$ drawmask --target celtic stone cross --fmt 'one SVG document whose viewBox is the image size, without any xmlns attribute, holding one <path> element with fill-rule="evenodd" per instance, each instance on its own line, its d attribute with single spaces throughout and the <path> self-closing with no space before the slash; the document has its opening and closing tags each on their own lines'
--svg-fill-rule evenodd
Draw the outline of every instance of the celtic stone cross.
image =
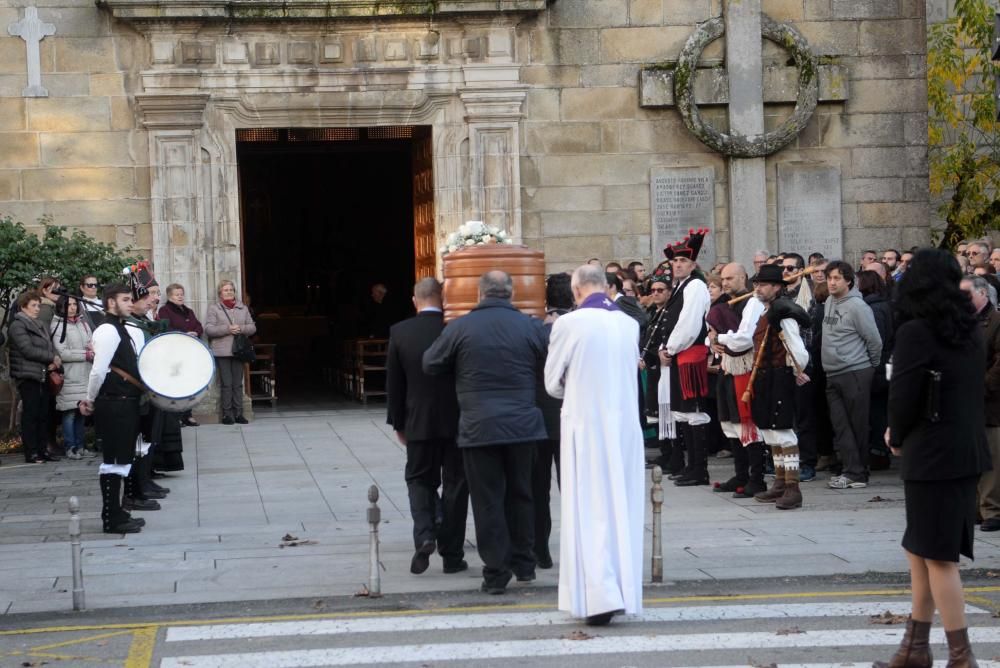
<svg viewBox="0 0 1000 668">
<path fill-rule="evenodd" d="M 25 8 L 24 18 L 9 25 L 8 29 L 9 35 L 21 37 L 26 42 L 27 56 L 27 85 L 22 92 L 22 97 L 48 97 L 48 91 L 41 83 L 40 52 L 40 42 L 45 36 L 55 35 L 55 25 L 39 21 L 36 7 L 30 6 Z"/>
<path fill-rule="evenodd" d="M 643 69 L 640 84 L 641 106 L 648 108 L 677 107 L 686 126 L 699 140 L 728 158 L 731 259 L 748 263 L 755 250 L 767 248 L 767 208 L 765 158 L 789 144 L 804 130 L 820 101 L 837 102 L 847 100 L 846 69 L 837 65 L 819 64 L 804 37 L 791 26 L 775 22 L 761 11 L 761 0 L 727 0 L 723 15 L 700 23 L 683 48 L 675 67 L 652 67 Z M 790 52 L 794 60 L 794 67 L 769 68 L 769 78 L 764 77 L 762 38 L 774 42 Z M 698 70 L 698 62 L 705 48 L 724 35 L 726 39 L 725 73 L 718 69 Z M 781 126 L 769 132 L 764 127 L 764 104 L 769 103 L 795 103 L 795 110 Z M 702 104 L 728 105 L 729 132 L 721 132 L 704 120 L 698 106 Z"/>
</svg>

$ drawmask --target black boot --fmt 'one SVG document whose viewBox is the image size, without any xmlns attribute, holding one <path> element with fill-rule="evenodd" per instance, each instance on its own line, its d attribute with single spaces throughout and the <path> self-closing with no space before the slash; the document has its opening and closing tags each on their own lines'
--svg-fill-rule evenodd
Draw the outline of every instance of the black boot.
<svg viewBox="0 0 1000 668">
<path fill-rule="evenodd" d="M 103 474 L 99 476 L 103 504 L 101 516 L 103 533 L 136 533 L 141 530 L 141 526 L 129 518 L 127 513 L 122 510 L 120 497 L 121 493 L 121 477 L 114 474 Z"/>
<path fill-rule="evenodd" d="M 685 440 L 688 451 L 688 473 L 679 479 L 675 480 L 675 486 L 696 486 L 709 484 L 709 478 L 707 468 L 707 425 L 699 425 L 695 426 L 685 423 Z"/>
<path fill-rule="evenodd" d="M 670 479 L 675 479 L 684 475 L 687 470 L 685 463 L 685 450 L 683 442 L 679 436 L 677 438 L 671 439 L 663 442 L 667 445 L 668 458 L 666 467 L 664 467 L 664 474 Z"/>
<path fill-rule="evenodd" d="M 129 475 L 124 479 L 124 496 L 121 507 L 126 511 L 130 510 L 153 511 L 161 508 L 157 501 L 147 498 L 141 490 L 139 478 L 140 459 L 136 458 L 133 462 Z"/>
<path fill-rule="evenodd" d="M 747 482 L 742 492 L 737 491 L 733 495 L 734 498 L 753 498 L 755 494 L 763 492 L 768 489 L 764 480 L 764 443 L 756 442 L 748 445 L 744 448 L 748 462 L 748 471 Z"/>
<path fill-rule="evenodd" d="M 137 468 L 137 482 L 143 496 L 149 499 L 162 499 L 166 497 L 167 489 L 154 484 L 150 478 L 151 470 L 152 456 L 148 454 L 138 459 L 135 465 Z"/>
<path fill-rule="evenodd" d="M 734 471 L 734 476 L 724 483 L 714 485 L 713 491 L 722 493 L 727 492 L 736 492 L 737 490 L 745 487 L 749 478 L 749 460 L 747 452 L 738 439 L 728 439 L 728 446 L 733 455 Z"/>
</svg>

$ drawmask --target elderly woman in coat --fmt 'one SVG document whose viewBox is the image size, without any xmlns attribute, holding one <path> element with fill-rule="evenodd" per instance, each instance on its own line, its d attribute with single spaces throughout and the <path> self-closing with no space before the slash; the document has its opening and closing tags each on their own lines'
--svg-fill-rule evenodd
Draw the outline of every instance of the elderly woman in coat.
<svg viewBox="0 0 1000 668">
<path fill-rule="evenodd" d="M 42 297 L 37 291 L 31 290 L 22 294 L 17 301 L 19 310 L 8 327 L 11 378 L 15 381 L 22 404 L 21 433 L 23 449 L 26 461 L 30 463 L 41 463 L 55 460 L 46 450 L 48 411 L 50 397 L 47 386 L 47 372 L 61 366 L 61 361 L 54 348 L 47 329 L 39 321 Z"/>
<path fill-rule="evenodd" d="M 218 287 L 218 302 L 209 305 L 205 320 L 204 330 L 208 337 L 211 349 L 216 359 L 221 390 L 222 423 L 230 425 L 234 423 L 244 424 L 248 422 L 243 415 L 243 391 L 244 363 L 233 356 L 233 343 L 235 335 L 242 334 L 249 337 L 256 333 L 256 327 L 247 306 L 238 300 L 234 283 L 229 280 L 223 280 Z"/>
<path fill-rule="evenodd" d="M 63 362 L 64 382 L 62 389 L 56 397 L 56 409 L 61 415 L 63 435 L 67 458 L 79 460 L 85 455 L 92 457 L 96 455 L 84 449 L 84 417 L 78 410 L 78 402 L 87 399 L 87 387 L 93 359 L 93 351 L 91 346 L 92 330 L 87 317 L 81 312 L 77 300 L 62 296 L 57 303 L 51 327 L 51 337 L 56 351 Z"/>
</svg>

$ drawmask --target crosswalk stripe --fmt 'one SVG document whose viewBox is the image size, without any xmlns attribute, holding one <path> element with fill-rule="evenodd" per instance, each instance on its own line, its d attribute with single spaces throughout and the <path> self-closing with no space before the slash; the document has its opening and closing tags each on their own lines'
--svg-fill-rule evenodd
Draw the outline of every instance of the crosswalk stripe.
<svg viewBox="0 0 1000 668">
<path fill-rule="evenodd" d="M 161 660 L 160 668 L 307 668 L 323 666 L 372 665 L 414 662 L 474 660 L 553 656 L 625 654 L 713 650 L 889 646 L 899 644 L 904 629 L 833 630 L 806 631 L 784 635 L 768 632 L 688 634 L 655 636 L 621 636 L 595 637 L 585 640 L 553 639 L 430 644 L 318 649 L 174 657 Z M 971 643 L 1000 643 L 1000 628 L 973 627 L 968 630 Z M 934 629 L 930 642 L 937 644 L 944 643 L 944 630 Z"/>
<path fill-rule="evenodd" d="M 526 613 L 495 613 L 476 615 L 434 615 L 311 621 L 212 625 L 168 628 L 166 642 L 272 637 L 332 635 L 360 633 L 397 632 L 541 626 L 575 624 L 581 622 L 563 612 L 546 611 Z M 881 615 L 886 612 L 897 615 L 909 614 L 910 602 L 891 601 L 887 602 L 824 602 L 818 603 L 647 608 L 641 617 L 619 617 L 616 622 L 634 623 L 785 618 L 790 619 Z M 987 613 L 982 609 L 966 605 L 966 614 Z"/>
</svg>

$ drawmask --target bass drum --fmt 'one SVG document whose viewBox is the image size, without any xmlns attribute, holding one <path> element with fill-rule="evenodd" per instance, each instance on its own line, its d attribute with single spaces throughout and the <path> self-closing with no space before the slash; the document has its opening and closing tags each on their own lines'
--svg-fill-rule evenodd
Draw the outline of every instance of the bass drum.
<svg viewBox="0 0 1000 668">
<path fill-rule="evenodd" d="M 182 412 L 192 409 L 207 393 L 215 373 L 214 357 L 206 344 L 199 339 L 180 332 L 169 332 L 152 337 L 142 349 L 138 362 L 140 377 L 149 390 L 152 403 L 160 409 L 171 412 Z"/>
</svg>

